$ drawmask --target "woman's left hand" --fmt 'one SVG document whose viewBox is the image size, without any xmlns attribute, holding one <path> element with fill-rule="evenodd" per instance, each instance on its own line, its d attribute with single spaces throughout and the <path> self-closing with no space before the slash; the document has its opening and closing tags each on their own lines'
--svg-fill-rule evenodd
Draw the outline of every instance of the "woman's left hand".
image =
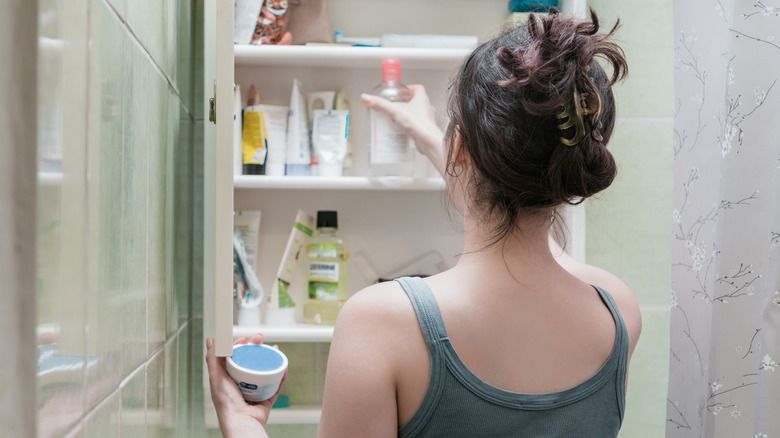
<svg viewBox="0 0 780 438">
<path fill-rule="evenodd" d="M 210 337 L 206 342 L 207 350 L 206 359 L 209 377 L 212 400 L 216 409 L 221 431 L 225 438 L 240 437 L 267 437 L 264 427 L 268 420 L 272 406 L 282 389 L 287 373 L 283 377 L 278 391 L 268 400 L 257 403 L 249 403 L 245 401 L 239 388 L 228 374 L 226 368 L 226 358 L 216 357 L 214 347 L 214 340 Z M 258 345 L 263 343 L 263 338 L 261 334 L 256 334 L 250 340 L 247 336 L 237 339 L 234 344 L 244 344 L 250 342 Z"/>
</svg>

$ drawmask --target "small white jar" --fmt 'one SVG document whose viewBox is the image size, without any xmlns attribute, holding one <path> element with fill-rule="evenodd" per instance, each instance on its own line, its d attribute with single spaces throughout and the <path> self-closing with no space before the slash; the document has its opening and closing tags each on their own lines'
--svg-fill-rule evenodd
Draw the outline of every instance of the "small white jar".
<svg viewBox="0 0 780 438">
<path fill-rule="evenodd" d="M 250 343 L 233 345 L 233 355 L 227 358 L 227 372 L 239 387 L 245 400 L 249 402 L 260 402 L 271 398 L 278 390 L 285 372 L 288 366 L 288 358 L 280 351 L 264 344 L 260 345 Z"/>
</svg>

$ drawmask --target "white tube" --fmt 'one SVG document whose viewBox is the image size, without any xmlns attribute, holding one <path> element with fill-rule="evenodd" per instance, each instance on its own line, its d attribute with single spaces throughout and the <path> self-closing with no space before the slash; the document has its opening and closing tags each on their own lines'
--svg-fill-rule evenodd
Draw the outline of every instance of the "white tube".
<svg viewBox="0 0 780 438">
<path fill-rule="evenodd" d="M 246 251 L 247 259 L 252 268 L 256 268 L 256 261 L 257 247 L 261 217 L 261 211 L 237 211 L 234 215 L 234 231 L 240 231 Z"/>
<path fill-rule="evenodd" d="M 285 174 L 296 176 L 310 176 L 310 171 L 311 153 L 309 143 L 308 126 L 306 109 L 300 82 L 294 78 L 288 115 L 287 130 L 287 139 L 285 165 Z"/>
<path fill-rule="evenodd" d="M 344 158 L 347 153 L 347 131 L 349 115 L 349 111 L 345 110 L 314 110 L 313 115 L 314 120 L 313 127 L 312 142 L 318 162 L 321 176 L 332 177 L 338 177 L 342 175 L 342 166 Z"/>
<path fill-rule="evenodd" d="M 260 321 L 260 306 L 263 301 L 264 293 L 263 289 L 255 273 L 254 268 L 247 258 L 246 248 L 240 231 L 235 230 L 233 236 L 234 252 L 242 279 L 246 286 L 246 289 L 242 289 L 244 293 L 236 297 L 239 311 L 238 314 L 238 325 L 257 325 Z"/>
</svg>

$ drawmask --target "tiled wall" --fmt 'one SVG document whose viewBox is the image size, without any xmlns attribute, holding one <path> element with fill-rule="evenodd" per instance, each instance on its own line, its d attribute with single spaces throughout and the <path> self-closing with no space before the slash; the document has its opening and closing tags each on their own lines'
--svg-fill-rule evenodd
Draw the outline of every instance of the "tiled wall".
<svg viewBox="0 0 780 438">
<path fill-rule="evenodd" d="M 622 26 L 616 36 L 626 53 L 629 67 L 629 79 L 616 88 L 618 111 L 617 126 L 609 147 L 618 162 L 618 177 L 611 187 L 596 199 L 587 202 L 587 262 L 606 269 L 620 277 L 631 288 L 639 302 L 643 318 L 643 331 L 632 360 L 629 375 L 627 411 L 620 437 L 651 438 L 663 436 L 665 429 L 666 393 L 668 376 L 671 261 L 671 232 L 673 151 L 672 140 L 674 101 L 672 0 L 589 0 L 588 4 L 598 12 L 606 31 L 619 16 Z"/>
<path fill-rule="evenodd" d="M 37 214 L 38 348 L 38 437 L 152 437 L 191 436 L 192 390 L 201 383 L 194 378 L 191 342 L 200 342 L 197 316 L 192 312 L 193 292 L 201 287 L 195 274 L 201 239 L 196 227 L 200 216 L 197 163 L 192 159 L 202 147 L 192 134 L 202 122 L 193 83 L 201 80 L 193 61 L 198 54 L 200 0 L 39 0 L 40 46 L 38 88 L 39 185 Z"/>
</svg>

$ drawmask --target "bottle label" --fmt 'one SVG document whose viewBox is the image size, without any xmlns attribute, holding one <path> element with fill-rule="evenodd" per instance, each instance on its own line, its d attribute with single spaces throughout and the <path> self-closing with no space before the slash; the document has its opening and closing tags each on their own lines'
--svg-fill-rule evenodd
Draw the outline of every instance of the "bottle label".
<svg viewBox="0 0 780 438">
<path fill-rule="evenodd" d="M 401 127 L 396 124 L 387 114 L 378 111 L 370 110 L 370 129 L 371 134 L 370 143 L 370 159 L 372 164 L 390 164 L 407 163 L 411 162 L 412 158 L 411 150 L 408 137 Z M 393 102 L 393 105 L 405 105 L 405 102 Z"/>
<path fill-rule="evenodd" d="M 339 262 L 314 261 L 309 263 L 309 297 L 314 299 L 330 301 L 338 300 Z"/>
</svg>

